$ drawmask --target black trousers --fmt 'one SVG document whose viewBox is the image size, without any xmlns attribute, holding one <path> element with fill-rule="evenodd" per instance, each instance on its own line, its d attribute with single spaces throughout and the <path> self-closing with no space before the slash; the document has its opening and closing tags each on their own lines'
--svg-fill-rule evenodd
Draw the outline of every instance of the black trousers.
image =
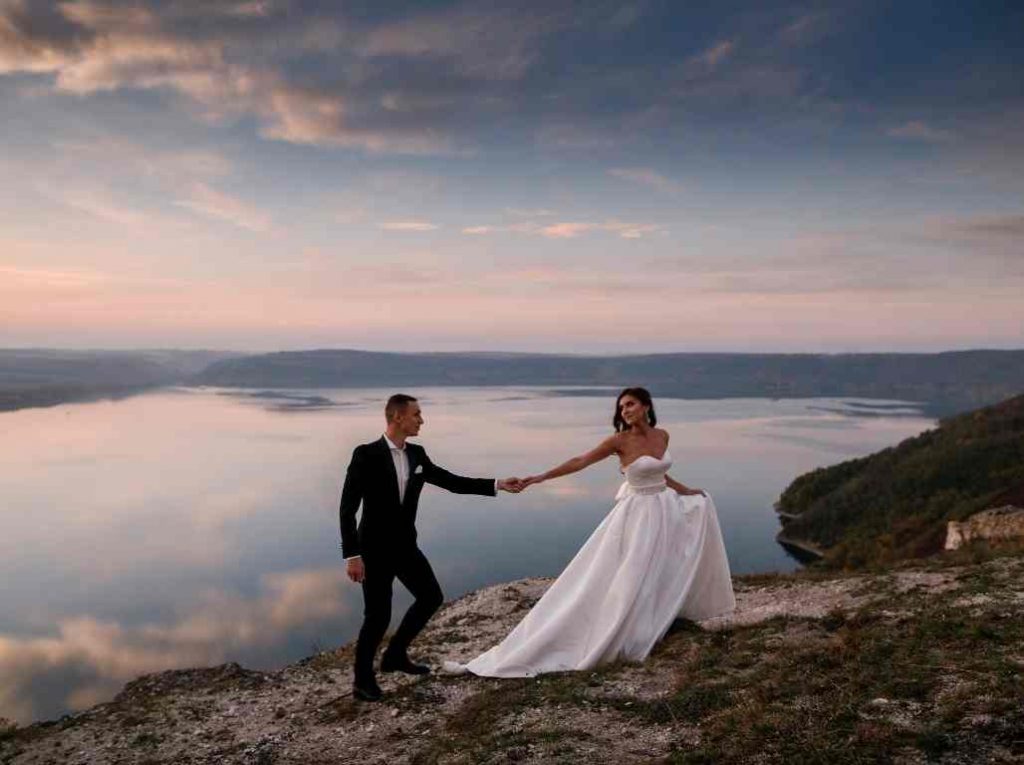
<svg viewBox="0 0 1024 765">
<path fill-rule="evenodd" d="M 412 544 L 409 549 L 390 551 L 386 554 L 363 554 L 365 577 L 362 584 L 364 600 L 364 619 L 357 641 L 355 665 L 355 680 L 374 677 L 373 662 L 378 648 L 390 624 L 392 608 L 393 582 L 397 578 L 415 598 L 391 640 L 387 650 L 403 655 L 413 640 L 443 603 L 443 595 L 430 564 L 419 548 Z"/>
</svg>

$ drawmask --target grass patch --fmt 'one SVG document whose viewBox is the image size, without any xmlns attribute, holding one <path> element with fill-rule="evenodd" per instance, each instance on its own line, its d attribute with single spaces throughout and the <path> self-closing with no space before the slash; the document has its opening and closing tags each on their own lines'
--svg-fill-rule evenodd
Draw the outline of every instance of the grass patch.
<svg viewBox="0 0 1024 765">
<path fill-rule="evenodd" d="M 143 732 L 136 735 L 129 743 L 130 747 L 144 749 L 156 749 L 162 741 L 162 737 L 157 734 L 150 732 Z"/>
<path fill-rule="evenodd" d="M 1024 672 L 1009 656 L 1024 640 L 1023 620 L 993 611 L 972 615 L 946 605 L 937 597 L 911 618 L 887 621 L 868 609 L 848 617 L 835 613 L 795 631 L 797 620 L 780 620 L 716 635 L 687 637 L 701 642 L 698 658 L 679 672 L 685 686 L 659 710 L 649 706 L 621 707 L 624 712 L 634 711 L 652 722 L 665 721 L 665 717 L 700 722 L 701 742 L 697 749 L 681 748 L 670 757 L 674 763 L 746 763 L 755 752 L 765 762 L 826 762 L 838 765 L 891 761 L 895 752 L 915 750 L 928 761 L 949 754 L 970 760 L 993 746 L 1024 746 L 1020 727 L 1015 745 L 1010 732 L 1017 723 L 1003 724 L 1009 714 L 1021 719 L 1020 699 L 1024 697 Z M 754 666 L 743 666 L 750 651 L 774 642 L 782 645 L 775 653 L 762 653 Z M 969 691 L 951 703 L 943 703 L 943 694 L 957 682 L 969 683 Z M 970 723 L 978 714 L 997 723 L 987 729 Z"/>
<path fill-rule="evenodd" d="M 470 636 L 463 630 L 450 629 L 441 631 L 436 633 L 431 636 L 432 640 L 432 644 L 451 645 L 468 642 L 471 640 Z"/>
<path fill-rule="evenodd" d="M 709 715 L 731 706 L 734 702 L 734 696 L 727 684 L 714 685 L 713 684 L 684 688 L 666 699 L 646 700 L 636 700 L 625 697 L 617 697 L 601 699 L 604 703 L 624 713 L 642 718 L 645 723 L 657 725 L 682 722 L 697 723 Z"/>
<path fill-rule="evenodd" d="M 579 732 L 548 726 L 539 729 L 501 730 L 501 722 L 512 715 L 529 710 L 567 705 L 578 706 L 593 706 L 587 695 L 589 681 L 599 683 L 599 678 L 617 670 L 618 665 L 611 665 L 597 673 L 554 673 L 532 678 L 521 678 L 490 682 L 488 686 L 466 700 L 446 722 L 444 734 L 432 740 L 429 747 L 412 758 L 413 765 L 428 765 L 457 753 L 474 762 L 482 761 L 499 752 L 510 752 L 534 743 L 549 743 L 556 740 L 582 740 L 586 737 Z M 478 682 L 467 677 L 466 682 Z"/>
<path fill-rule="evenodd" d="M 342 669 L 350 671 L 354 661 L 355 647 L 355 642 L 335 649 L 323 651 L 307 658 L 301 663 L 314 670 L 322 671 Z"/>
</svg>

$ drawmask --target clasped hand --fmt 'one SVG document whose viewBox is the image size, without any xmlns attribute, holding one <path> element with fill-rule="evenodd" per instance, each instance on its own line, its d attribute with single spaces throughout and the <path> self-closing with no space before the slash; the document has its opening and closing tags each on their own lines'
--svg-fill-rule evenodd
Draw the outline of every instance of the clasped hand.
<svg viewBox="0 0 1024 765">
<path fill-rule="evenodd" d="M 540 479 L 536 476 L 531 476 L 524 479 L 516 477 L 512 477 L 498 480 L 496 488 L 500 491 L 505 491 L 511 493 L 519 493 L 534 483 L 538 483 Z"/>
</svg>

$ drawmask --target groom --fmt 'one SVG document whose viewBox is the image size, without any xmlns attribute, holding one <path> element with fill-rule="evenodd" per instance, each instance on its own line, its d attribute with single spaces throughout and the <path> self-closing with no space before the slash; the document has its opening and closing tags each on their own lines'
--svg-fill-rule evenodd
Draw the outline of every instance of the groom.
<svg viewBox="0 0 1024 765">
<path fill-rule="evenodd" d="M 519 479 L 479 479 L 457 476 L 433 464 L 422 447 L 406 440 L 417 435 L 424 421 L 418 401 L 413 397 L 399 393 L 390 397 L 385 407 L 386 431 L 382 439 L 355 447 L 346 475 L 340 505 L 341 550 L 347 561 L 347 574 L 352 581 L 363 584 L 364 620 L 357 640 L 353 693 L 358 700 L 377 701 L 383 695 L 375 679 L 372 661 L 390 623 L 393 581 L 397 578 L 415 598 L 383 654 L 380 666 L 382 672 L 399 671 L 416 675 L 429 673 L 429 667 L 413 663 L 407 655 L 408 646 L 443 602 L 442 592 L 430 565 L 416 543 L 415 519 L 419 497 L 426 482 L 455 493 L 494 496 L 500 490 L 517 493 L 523 488 Z M 358 528 L 355 515 L 361 503 L 363 508 Z"/>
</svg>

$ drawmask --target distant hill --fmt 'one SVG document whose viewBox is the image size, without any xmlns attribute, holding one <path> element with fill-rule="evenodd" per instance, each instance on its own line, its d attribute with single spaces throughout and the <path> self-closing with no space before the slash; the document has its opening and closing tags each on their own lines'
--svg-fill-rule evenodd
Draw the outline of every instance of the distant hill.
<svg viewBox="0 0 1024 765">
<path fill-rule="evenodd" d="M 930 354 L 766 354 L 693 353 L 610 356 L 492 353 L 389 353 L 346 350 L 318 350 L 247 355 L 220 351 L 143 350 L 135 351 L 72 351 L 41 349 L 0 349 L 0 410 L 52 405 L 64 401 L 123 396 L 161 385 L 182 384 L 258 388 L 341 388 L 362 387 L 413 390 L 430 386 L 487 386 L 492 385 L 577 386 L 579 395 L 607 395 L 606 389 L 640 384 L 649 388 L 657 396 L 688 398 L 766 397 L 770 398 L 853 397 L 915 401 L 930 415 L 942 416 L 990 404 L 1024 391 L 1024 351 L 981 350 Z"/>
<path fill-rule="evenodd" d="M 184 382 L 212 363 L 238 354 L 219 351 L 148 350 L 144 351 L 115 351 L 32 349 L 0 349 L 0 411 L 36 406 L 49 406 L 64 402 L 123 396 L 153 387 Z"/>
<path fill-rule="evenodd" d="M 314 350 L 246 356 L 215 362 L 193 379 L 197 384 L 264 388 L 373 387 L 410 388 L 430 386 L 543 385 L 606 386 L 645 385 L 656 395 L 689 398 L 758 397 L 858 397 L 895 399 L 925 402 L 930 413 L 943 415 L 991 403 L 1024 391 L 1024 351 L 970 351 L 929 354 L 761 354 L 693 353 L 607 356 L 471 353 L 427 353 L 405 354 L 341 350 Z"/>
<path fill-rule="evenodd" d="M 940 426 L 878 453 L 806 473 L 795 480 L 783 493 L 776 506 L 784 522 L 783 537 L 806 542 L 824 550 L 826 560 L 836 565 L 855 567 L 930 554 L 941 549 L 947 520 L 961 520 L 976 512 L 1024 497 L 1024 396 L 1018 396 L 998 404 L 941 421 Z"/>
</svg>

